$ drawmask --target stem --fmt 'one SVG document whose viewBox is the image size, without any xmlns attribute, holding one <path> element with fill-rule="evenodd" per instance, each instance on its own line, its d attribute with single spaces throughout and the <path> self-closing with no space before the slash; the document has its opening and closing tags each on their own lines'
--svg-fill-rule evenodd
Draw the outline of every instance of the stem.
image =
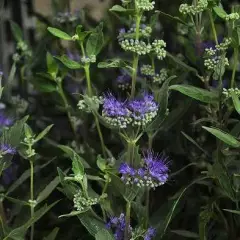
<svg viewBox="0 0 240 240">
<path fill-rule="evenodd" d="M 127 202 L 126 209 L 125 225 L 125 229 L 124 240 L 129 240 L 129 235 L 128 237 L 129 233 L 130 220 L 131 212 L 131 202 Z"/>
<path fill-rule="evenodd" d="M 127 155 L 128 163 L 133 167 L 135 165 L 134 162 L 134 154 L 135 142 L 131 141 L 129 141 L 127 147 Z"/>
<path fill-rule="evenodd" d="M 145 228 L 149 227 L 148 226 L 149 216 L 149 209 L 150 205 L 149 207 L 150 201 L 150 190 L 148 187 L 146 190 L 146 204 L 145 202 L 146 206 L 145 205 L 146 209 L 145 222 Z"/>
<path fill-rule="evenodd" d="M 1 200 L 0 203 L 0 217 L 4 226 L 4 223 L 5 225 L 6 219 L 3 203 L 3 200 Z"/>
<path fill-rule="evenodd" d="M 218 42 L 216 30 L 214 23 L 213 16 L 212 18 L 212 13 L 210 10 L 208 11 L 211 25 L 212 30 L 214 37 L 215 43 L 218 44 Z"/>
<path fill-rule="evenodd" d="M 59 93 L 64 103 L 64 105 L 68 118 L 69 122 L 75 137 L 76 137 L 77 140 L 77 135 L 76 130 L 73 123 L 71 118 L 71 114 L 69 110 L 69 106 L 68 101 L 64 93 L 62 86 L 62 82 L 60 82 L 62 81 L 58 82 Z"/>
<path fill-rule="evenodd" d="M 236 72 L 238 61 L 238 56 L 239 52 L 238 48 L 234 48 L 234 62 L 232 75 L 231 82 L 231 86 L 229 87 L 233 88 L 234 86 Z"/>
<path fill-rule="evenodd" d="M 137 53 L 134 53 L 133 60 L 133 68 L 132 79 L 131 94 L 131 98 L 133 98 L 135 94 L 136 83 L 137 77 L 138 68 L 139 56 Z M 134 39 L 138 40 L 139 38 L 139 34 L 141 18 L 141 15 L 138 10 L 136 14 L 136 38 Z"/>
<path fill-rule="evenodd" d="M 105 158 L 107 157 L 105 144 L 104 141 L 101 129 L 98 118 L 97 118 L 96 114 L 94 114 L 95 122 L 97 129 L 101 145 L 102 151 L 102 152 Z M 90 74 L 90 65 L 88 64 L 84 66 L 85 74 L 87 82 L 87 86 L 88 92 L 89 97 L 92 97 L 93 93 L 92 90 Z M 83 56 L 85 56 L 85 52 L 84 47 L 82 42 L 80 43 L 81 49 Z"/>
<path fill-rule="evenodd" d="M 34 174 L 34 169 L 33 160 L 30 160 L 30 191 L 31 205 L 30 203 L 31 211 L 31 219 L 35 218 L 34 217 L 34 207 L 33 203 L 34 199 L 34 180 L 33 182 Z M 32 223 L 31 228 L 31 235 L 30 239 L 33 240 L 34 238 L 34 223 Z"/>
</svg>

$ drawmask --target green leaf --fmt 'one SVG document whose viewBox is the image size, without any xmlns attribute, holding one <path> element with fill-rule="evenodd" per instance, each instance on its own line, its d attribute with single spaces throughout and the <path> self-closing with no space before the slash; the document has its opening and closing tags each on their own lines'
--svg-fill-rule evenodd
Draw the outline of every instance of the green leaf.
<svg viewBox="0 0 240 240">
<path fill-rule="evenodd" d="M 54 57 L 63 63 L 67 68 L 72 69 L 78 69 L 82 68 L 82 65 L 78 62 L 74 61 L 70 59 L 65 55 L 64 55 L 60 57 Z"/>
<path fill-rule="evenodd" d="M 48 93 L 56 91 L 56 83 L 52 81 L 47 80 L 39 77 L 33 77 L 35 78 L 31 79 L 32 84 L 34 85 L 35 89 L 41 92 Z"/>
<path fill-rule="evenodd" d="M 30 169 L 28 169 L 10 186 L 6 194 L 7 195 L 8 195 L 24 183 L 30 176 Z M 50 164 L 53 160 L 50 161 L 45 164 L 41 166 L 36 165 L 34 168 L 34 173 L 36 173 Z"/>
<path fill-rule="evenodd" d="M 225 211 L 235 214 L 240 215 L 240 211 L 236 210 L 226 209 L 222 209 Z"/>
<path fill-rule="evenodd" d="M 98 55 L 102 48 L 104 43 L 104 38 L 102 30 L 103 30 L 103 24 L 101 23 L 91 34 L 88 39 L 86 45 L 86 53 L 89 58 L 92 55 Z"/>
<path fill-rule="evenodd" d="M 46 237 L 43 238 L 43 240 L 55 240 L 59 231 L 59 228 L 57 227 L 55 228 L 54 228 L 50 234 Z"/>
<path fill-rule="evenodd" d="M 113 238 L 112 234 L 108 233 L 110 232 L 105 229 L 101 229 L 95 236 L 95 239 L 98 240 L 114 240 L 114 236 Z"/>
<path fill-rule="evenodd" d="M 118 12 L 125 12 L 129 10 L 119 5 L 115 5 L 110 9 L 109 10 L 109 11 Z"/>
<path fill-rule="evenodd" d="M 223 8 L 222 6 L 217 6 L 213 7 L 214 12 L 220 17 L 220 18 L 225 19 L 225 18 L 227 15 L 227 14 Z"/>
<path fill-rule="evenodd" d="M 171 21 L 177 22 L 187 26 L 188 24 L 178 17 L 170 15 L 161 11 L 158 10 L 154 12 L 158 13 L 164 17 Z"/>
<path fill-rule="evenodd" d="M 81 42 L 83 42 L 87 36 L 92 32 L 90 31 L 82 31 L 82 25 L 78 25 L 76 29 L 77 34 L 78 36 L 78 40 Z"/>
<path fill-rule="evenodd" d="M 103 157 L 102 159 L 101 155 L 98 155 L 97 158 L 97 165 L 100 170 L 104 172 L 107 166 L 107 162 Z"/>
<path fill-rule="evenodd" d="M 72 170 L 75 176 L 77 176 L 82 179 L 84 175 L 84 167 L 79 156 L 76 154 L 75 153 L 72 159 L 73 163 L 72 161 Z"/>
<path fill-rule="evenodd" d="M 29 220 L 23 225 L 19 227 L 12 230 L 3 240 L 7 240 L 13 238 L 20 239 L 16 237 L 22 236 L 20 237 L 22 237 L 26 234 L 25 233 L 29 227 L 31 227 L 32 224 L 36 222 L 44 215 L 55 205 L 60 201 L 57 201 L 52 204 L 48 206 L 46 205 L 45 204 L 42 208 L 35 212 L 34 217 Z"/>
<path fill-rule="evenodd" d="M 10 21 L 10 25 L 12 33 L 16 41 L 20 42 L 23 41 L 23 34 L 21 28 L 20 29 L 19 25 L 12 21 Z"/>
<path fill-rule="evenodd" d="M 73 211 L 67 214 L 60 215 L 59 218 L 66 217 L 71 217 L 76 216 L 83 213 L 87 212 L 90 208 L 86 208 L 85 210 L 81 211 Z"/>
<path fill-rule="evenodd" d="M 169 89 L 174 90 L 180 92 L 185 95 L 197 100 L 202 101 L 200 102 L 211 103 L 217 103 L 218 101 L 218 97 L 217 93 L 208 91 L 204 89 L 203 89 L 188 85 L 173 85 L 169 87 Z"/>
<path fill-rule="evenodd" d="M 66 33 L 56 28 L 48 27 L 47 30 L 53 35 L 61 39 L 66 40 L 72 40 L 72 37 Z"/>
<path fill-rule="evenodd" d="M 80 160 L 85 168 L 89 168 L 89 164 L 81 157 L 71 148 L 67 146 L 63 145 L 58 145 L 58 149 L 59 148 L 67 154 L 70 158 L 72 161 L 75 158 L 79 159 L 79 162 Z"/>
<path fill-rule="evenodd" d="M 115 59 L 111 59 L 104 61 L 106 62 L 99 62 L 98 64 L 98 68 L 120 68 L 129 67 L 128 64 L 121 59 L 117 58 L 113 58 Z"/>
<path fill-rule="evenodd" d="M 39 194 L 36 200 L 37 201 L 37 205 L 38 204 L 45 200 L 53 191 L 58 185 L 60 182 L 60 180 L 58 176 L 57 176 L 49 183 L 48 184 Z"/>
<path fill-rule="evenodd" d="M 225 54 L 222 54 L 220 57 L 219 61 L 214 69 L 213 79 L 217 80 L 221 78 L 221 76 L 222 78 L 225 72 Z"/>
<path fill-rule="evenodd" d="M 40 132 L 34 140 L 35 143 L 42 139 L 47 133 L 48 135 L 48 133 L 51 129 L 53 126 L 53 124 L 50 125 L 44 129 L 41 133 Z"/>
<path fill-rule="evenodd" d="M 238 113 L 240 114 L 240 101 L 238 97 L 234 91 L 233 92 L 232 90 L 231 95 L 233 102 L 235 108 Z"/>
<path fill-rule="evenodd" d="M 105 229 L 105 225 L 104 222 L 98 220 L 94 217 L 93 217 L 88 214 L 80 214 L 82 215 L 77 215 L 77 216 L 81 222 L 81 223 L 88 231 L 91 235 L 95 237 L 95 236 L 100 230 Z"/>
<path fill-rule="evenodd" d="M 190 72 L 195 72 L 193 73 L 198 74 L 198 71 L 194 68 L 189 66 L 182 61 L 178 58 L 167 52 L 167 56 L 173 61 L 180 66 Z"/>
<path fill-rule="evenodd" d="M 172 232 L 178 235 L 183 237 L 190 238 L 198 239 L 199 237 L 200 236 L 196 233 L 190 231 L 184 230 L 173 230 L 170 232 Z"/>
<path fill-rule="evenodd" d="M 238 27 L 240 26 L 236 27 L 233 29 L 232 38 L 232 44 L 234 48 L 238 48 L 240 45 L 240 27 Z"/>
<path fill-rule="evenodd" d="M 178 203 L 179 205 L 180 200 L 183 195 L 188 189 L 189 188 L 196 183 L 208 178 L 209 177 L 205 177 L 194 180 L 193 182 L 192 182 L 187 186 L 181 190 L 176 200 L 172 200 L 168 205 L 168 209 L 164 208 L 165 209 L 160 209 L 165 211 L 168 210 L 167 214 L 165 217 L 161 215 L 163 214 L 162 213 L 158 211 L 154 213 L 150 220 L 150 224 L 156 228 L 158 232 L 159 239 L 165 234 L 166 230 L 172 219 L 176 210 Z M 161 221 L 158 220 L 163 217 L 165 218 Z"/>
<path fill-rule="evenodd" d="M 19 205 L 25 206 L 29 206 L 29 203 L 25 201 L 20 200 L 10 197 L 9 197 L 5 195 L 4 198 L 8 199 L 9 201 Z"/>
<path fill-rule="evenodd" d="M 236 138 L 229 134 L 222 131 L 222 130 L 215 128 L 211 128 L 203 126 L 203 128 L 209 132 L 222 141 L 227 144 L 235 148 L 236 148 L 240 147 L 240 143 Z"/>
<path fill-rule="evenodd" d="M 47 53 L 46 57 L 47 63 L 48 73 L 54 78 L 56 78 L 58 71 L 58 66 L 55 60 L 52 55 L 48 52 Z"/>
</svg>

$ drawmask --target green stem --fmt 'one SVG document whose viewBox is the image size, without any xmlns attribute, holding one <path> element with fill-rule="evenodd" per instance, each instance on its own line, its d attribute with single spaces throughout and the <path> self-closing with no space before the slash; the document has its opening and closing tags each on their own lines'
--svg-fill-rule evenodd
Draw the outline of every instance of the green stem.
<svg viewBox="0 0 240 240">
<path fill-rule="evenodd" d="M 33 206 L 34 198 L 34 169 L 33 160 L 30 160 L 30 191 L 31 205 L 30 203 L 31 211 L 31 219 L 35 218 L 34 217 L 34 204 Z M 32 223 L 31 227 L 31 231 L 30 240 L 33 240 L 34 238 L 34 223 Z"/>
<path fill-rule="evenodd" d="M 64 103 L 64 105 L 67 115 L 69 122 L 75 137 L 77 140 L 77 133 L 71 118 L 71 114 L 69 110 L 69 106 L 68 101 L 63 90 L 62 86 L 62 82 L 60 81 L 59 80 L 58 85 L 59 93 Z"/>
<path fill-rule="evenodd" d="M 97 118 L 96 114 L 94 114 L 95 122 L 101 145 L 102 151 L 103 154 L 105 158 L 107 157 L 105 144 L 104 141 L 101 129 L 98 118 Z M 85 73 L 87 84 L 88 93 L 89 97 L 92 97 L 93 95 L 91 83 L 90 72 L 90 65 L 88 64 L 84 66 Z M 83 56 L 85 56 L 85 53 L 83 44 L 82 43 L 80 44 Z"/>
<path fill-rule="evenodd" d="M 139 55 L 136 53 L 134 53 L 133 60 L 132 80 L 131 93 L 131 98 L 133 98 L 135 94 L 136 83 L 137 77 L 138 67 L 139 59 Z M 137 10 L 136 17 L 136 35 L 135 39 L 137 40 L 139 39 L 140 29 L 141 15 Z"/>
<path fill-rule="evenodd" d="M 125 225 L 125 229 L 124 240 L 129 240 L 129 228 L 130 224 L 131 210 L 131 202 L 127 202 L 126 209 Z"/>
<path fill-rule="evenodd" d="M 146 209 L 145 220 L 145 227 L 147 230 L 149 219 L 149 209 L 150 205 L 149 207 L 150 201 L 150 190 L 148 187 L 146 190 L 146 194 L 145 192 L 146 196 L 146 201 L 145 205 L 146 203 L 145 207 Z"/>
<path fill-rule="evenodd" d="M 3 204 L 3 200 L 1 200 L 0 203 L 0 215 L 3 225 L 5 224 L 6 220 L 6 218 Z"/>
<path fill-rule="evenodd" d="M 11 93 L 11 85 L 14 79 L 16 72 L 17 68 L 16 67 L 16 63 L 15 61 L 12 65 L 8 79 L 8 80 L 4 87 L 4 94 L 6 98 L 7 101 L 10 101 Z"/>
<path fill-rule="evenodd" d="M 218 44 L 218 40 L 215 26 L 212 14 L 212 12 L 210 10 L 208 11 L 209 15 L 210 21 L 213 34 L 214 38 L 216 44 Z"/>
<path fill-rule="evenodd" d="M 236 72 L 238 61 L 238 56 L 239 52 L 238 48 L 234 48 L 234 62 L 232 75 L 231 82 L 231 88 L 234 88 L 234 85 Z"/>
<path fill-rule="evenodd" d="M 127 147 L 127 155 L 128 163 L 133 167 L 135 165 L 134 162 L 134 154 L 135 142 L 133 141 L 129 141 Z"/>
</svg>

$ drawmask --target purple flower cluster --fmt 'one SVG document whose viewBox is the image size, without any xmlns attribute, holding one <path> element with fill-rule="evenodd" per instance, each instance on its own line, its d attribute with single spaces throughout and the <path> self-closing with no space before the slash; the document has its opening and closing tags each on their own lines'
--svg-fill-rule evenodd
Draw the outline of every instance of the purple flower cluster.
<svg viewBox="0 0 240 240">
<path fill-rule="evenodd" d="M 124 73 L 123 74 L 118 76 L 116 80 L 116 81 L 118 88 L 122 89 L 120 90 L 125 90 L 131 88 L 131 78 L 128 74 Z"/>
<path fill-rule="evenodd" d="M 121 178 L 127 185 L 131 184 L 135 184 L 139 187 L 144 187 L 155 188 L 164 184 L 165 184 L 168 178 L 168 174 L 169 170 L 167 160 L 168 159 L 164 157 L 154 153 L 152 151 L 148 151 L 146 155 L 144 156 L 143 161 L 143 166 L 137 169 L 132 168 L 129 164 L 125 163 L 120 164 L 119 173 L 123 175 L 122 176 Z"/>
<path fill-rule="evenodd" d="M 1 144 L 0 147 L 0 154 L 2 155 L 9 154 L 14 155 L 16 153 L 16 149 L 11 146 L 8 144 Z"/>
<path fill-rule="evenodd" d="M 0 128 L 5 127 L 7 127 L 13 124 L 13 119 L 10 118 L 5 115 L 3 111 L 0 111 Z"/>
<path fill-rule="evenodd" d="M 118 100 L 110 93 L 104 96 L 103 103 L 103 109 L 102 114 L 105 119 L 110 125 L 121 128 L 126 128 L 130 124 L 133 126 L 144 126 L 148 123 L 152 121 L 153 118 L 157 115 L 158 107 L 157 103 L 154 101 L 154 97 L 152 95 L 145 93 L 143 97 L 131 100 L 121 101 Z"/>
<path fill-rule="evenodd" d="M 155 238 L 156 233 L 156 229 L 152 227 L 148 228 L 148 229 L 144 237 L 144 240 L 151 240 L 154 236 Z"/>
<path fill-rule="evenodd" d="M 115 240 L 124 240 L 124 235 L 126 223 L 125 222 L 125 217 L 124 213 L 121 213 L 119 217 L 111 217 L 109 222 L 108 222 L 106 226 L 108 230 L 109 229 L 110 229 L 114 231 L 114 236 Z M 129 232 L 132 232 L 132 229 L 130 225 L 129 228 Z"/>
</svg>

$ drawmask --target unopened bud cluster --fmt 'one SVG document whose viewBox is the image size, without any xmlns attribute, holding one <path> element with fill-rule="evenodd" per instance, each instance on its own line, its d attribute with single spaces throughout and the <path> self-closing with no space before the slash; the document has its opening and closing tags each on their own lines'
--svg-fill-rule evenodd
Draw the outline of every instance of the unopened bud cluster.
<svg viewBox="0 0 240 240">
<path fill-rule="evenodd" d="M 13 60 L 16 62 L 20 61 L 21 59 L 22 58 L 26 58 L 24 57 L 28 58 L 32 56 L 32 53 L 28 46 L 25 42 L 21 41 L 20 40 L 17 44 L 17 54 L 16 52 L 13 56 Z"/>
<path fill-rule="evenodd" d="M 151 44 L 145 43 L 144 41 L 140 40 L 128 39 L 126 39 L 120 42 L 120 46 L 126 51 L 130 51 L 138 54 L 139 55 L 145 55 L 151 52 L 152 48 Z"/>
<path fill-rule="evenodd" d="M 165 51 L 166 43 L 162 40 L 154 40 L 154 42 L 152 44 L 153 51 L 157 56 L 158 59 L 161 60 L 166 57 L 166 49 Z"/>
<path fill-rule="evenodd" d="M 74 199 L 73 200 L 74 204 L 74 208 L 76 208 L 78 212 L 79 211 L 83 211 L 87 209 L 93 205 L 96 205 L 98 202 L 99 201 L 98 198 L 94 198 L 86 197 L 84 196 L 82 191 L 80 191 L 74 195 Z"/>
<path fill-rule="evenodd" d="M 160 74 L 155 74 L 153 77 L 153 82 L 156 83 L 161 84 L 168 78 L 168 74 L 167 69 L 164 68 L 160 70 Z"/>
<path fill-rule="evenodd" d="M 216 50 L 221 51 L 226 51 L 231 43 L 232 42 L 231 38 L 225 38 L 222 43 L 216 45 Z"/>
<path fill-rule="evenodd" d="M 86 99 L 79 100 L 78 104 L 77 105 L 79 109 L 80 110 L 90 113 L 92 110 L 94 105 L 94 109 L 97 110 L 99 109 L 99 105 L 102 104 L 103 100 L 104 99 L 100 96 L 91 96 L 93 97 L 89 97 Z"/>
<path fill-rule="evenodd" d="M 207 9 L 208 5 L 208 0 L 199 0 L 197 4 L 195 5 L 181 4 L 179 9 L 180 13 L 185 14 L 183 15 L 189 14 L 196 15 L 194 14 L 200 13 Z"/>
<path fill-rule="evenodd" d="M 147 0 L 136 0 L 136 7 L 141 10 L 145 11 L 149 11 L 154 9 L 155 1 Z"/>
<path fill-rule="evenodd" d="M 237 13 L 233 13 L 226 15 L 225 18 L 226 21 L 234 21 L 239 19 L 239 14 Z"/>
<path fill-rule="evenodd" d="M 153 77 L 155 74 L 154 68 L 150 65 L 143 65 L 140 70 L 142 75 L 149 76 Z"/>
<path fill-rule="evenodd" d="M 83 64 L 94 63 L 96 62 L 96 55 L 91 55 L 90 57 L 86 57 L 86 56 L 81 58 L 81 61 Z"/>
<path fill-rule="evenodd" d="M 223 88 L 223 92 L 222 93 L 225 97 L 226 98 L 230 98 L 231 97 L 231 93 L 233 93 L 233 92 L 238 96 L 236 97 L 240 97 L 240 89 L 236 88 L 231 88 L 229 89 Z"/>
<path fill-rule="evenodd" d="M 204 61 L 204 65 L 207 69 L 208 70 L 210 71 L 215 70 L 218 68 L 224 67 L 225 66 L 229 66 L 229 63 L 228 58 L 225 57 L 223 60 L 221 56 L 215 56 L 217 57 L 206 59 Z"/>
</svg>

